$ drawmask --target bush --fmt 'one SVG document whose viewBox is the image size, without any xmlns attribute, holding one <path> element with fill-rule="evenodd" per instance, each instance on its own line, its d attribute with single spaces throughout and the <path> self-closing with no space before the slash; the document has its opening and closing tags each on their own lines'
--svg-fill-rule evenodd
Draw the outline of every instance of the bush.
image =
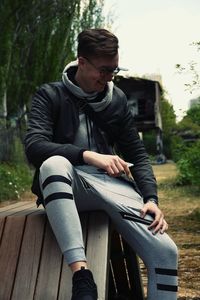
<svg viewBox="0 0 200 300">
<path fill-rule="evenodd" d="M 171 138 L 171 150 L 172 148 L 171 152 L 173 161 L 176 162 L 183 156 L 188 149 L 188 147 L 190 147 L 182 138 L 176 135 Z"/>
<path fill-rule="evenodd" d="M 179 161 L 178 159 L 177 165 L 179 172 L 178 179 L 178 183 L 183 184 L 193 184 L 199 186 L 200 186 L 200 141 L 199 141 L 195 143 L 183 153 Z"/>
<path fill-rule="evenodd" d="M 31 183 L 32 179 L 32 172 L 28 166 L 29 165 L 23 164 L 13 165 L 4 163 L 0 165 L 0 187 L 1 185 L 0 192 L 0 202 L 6 200 L 12 200 L 19 199 L 22 193 L 28 188 L 30 188 Z"/>
</svg>

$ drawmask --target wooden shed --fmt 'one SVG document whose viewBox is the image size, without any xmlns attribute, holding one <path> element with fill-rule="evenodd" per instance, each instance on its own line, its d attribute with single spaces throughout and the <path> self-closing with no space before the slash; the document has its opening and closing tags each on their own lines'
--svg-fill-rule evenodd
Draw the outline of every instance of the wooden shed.
<svg viewBox="0 0 200 300">
<path fill-rule="evenodd" d="M 146 131 L 152 130 L 152 129 L 156 131 L 156 142 L 157 152 L 158 156 L 163 156 L 162 126 L 162 122 L 160 108 L 160 103 L 162 88 L 158 81 L 134 77 L 130 77 L 116 76 L 114 81 L 117 86 L 125 93 L 128 100 L 129 106 L 134 117 L 135 123 L 138 131 L 142 133 Z"/>
</svg>

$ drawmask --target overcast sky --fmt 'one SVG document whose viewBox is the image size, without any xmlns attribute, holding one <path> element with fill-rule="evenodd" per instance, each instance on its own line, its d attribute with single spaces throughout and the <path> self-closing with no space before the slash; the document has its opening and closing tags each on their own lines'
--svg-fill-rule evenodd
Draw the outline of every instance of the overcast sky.
<svg viewBox="0 0 200 300">
<path fill-rule="evenodd" d="M 171 102 L 179 119 L 188 108 L 189 100 L 200 96 L 200 91 L 197 91 L 192 94 L 185 90 L 184 83 L 190 82 L 190 75 L 178 74 L 175 65 L 179 63 L 186 66 L 190 61 L 195 60 L 200 67 L 200 56 L 195 47 L 190 45 L 193 42 L 200 41 L 200 0 L 105 0 L 105 14 L 112 10 L 112 17 L 114 20 L 112 27 L 112 31 L 118 36 L 120 44 L 120 65 L 128 68 L 131 75 L 141 76 L 147 73 L 159 73 L 162 77 L 163 86 L 168 93 L 167 97 Z"/>
</svg>

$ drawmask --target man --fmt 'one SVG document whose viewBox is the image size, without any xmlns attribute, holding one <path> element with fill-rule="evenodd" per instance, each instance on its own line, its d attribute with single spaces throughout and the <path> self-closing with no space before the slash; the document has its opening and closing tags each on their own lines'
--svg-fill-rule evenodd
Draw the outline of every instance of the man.
<svg viewBox="0 0 200 300">
<path fill-rule="evenodd" d="M 127 100 L 123 92 L 113 85 L 112 78 L 120 69 L 118 65 L 118 38 L 106 29 L 89 29 L 80 33 L 78 37 L 78 59 L 65 67 L 63 74 L 62 81 L 43 85 L 35 94 L 29 118 L 29 124 L 25 142 L 26 153 L 29 160 L 37 169 L 32 189 L 39 197 L 38 204 L 43 203 L 48 217 L 65 259 L 73 273 L 73 279 L 72 300 L 90 300 L 97 299 L 97 288 L 91 272 L 87 267 L 81 228 L 78 211 L 100 209 L 107 212 L 118 230 L 143 260 L 148 270 L 148 300 L 176 300 L 177 282 L 177 247 L 165 232 L 168 226 L 158 205 L 156 182 L 146 152 L 135 128 L 133 118 L 127 106 Z M 130 162 L 133 166 L 129 169 Z"/>
</svg>

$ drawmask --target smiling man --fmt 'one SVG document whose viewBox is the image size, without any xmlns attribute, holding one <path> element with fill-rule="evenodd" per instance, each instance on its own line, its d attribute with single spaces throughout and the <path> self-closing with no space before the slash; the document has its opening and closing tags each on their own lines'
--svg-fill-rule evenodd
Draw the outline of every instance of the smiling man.
<svg viewBox="0 0 200 300">
<path fill-rule="evenodd" d="M 148 157 L 134 124 L 133 118 L 128 108 L 126 95 L 112 83 L 112 79 L 120 70 L 118 63 L 118 38 L 106 29 L 88 29 L 80 33 L 78 37 L 78 46 L 77 61 L 69 63 L 63 71 L 62 81 L 42 85 L 33 97 L 32 107 L 29 118 L 29 124 L 25 140 L 25 147 L 28 160 L 35 166 L 36 170 L 32 190 L 38 197 L 37 203 L 44 205 L 51 225 L 66 261 L 73 273 L 72 300 L 94 300 L 98 299 L 97 287 L 92 274 L 88 269 L 78 211 L 103 209 L 110 217 L 118 230 L 143 260 L 148 270 L 148 300 L 177 300 L 177 247 L 165 232 L 169 228 L 162 212 L 158 207 L 157 186 Z"/>
</svg>

